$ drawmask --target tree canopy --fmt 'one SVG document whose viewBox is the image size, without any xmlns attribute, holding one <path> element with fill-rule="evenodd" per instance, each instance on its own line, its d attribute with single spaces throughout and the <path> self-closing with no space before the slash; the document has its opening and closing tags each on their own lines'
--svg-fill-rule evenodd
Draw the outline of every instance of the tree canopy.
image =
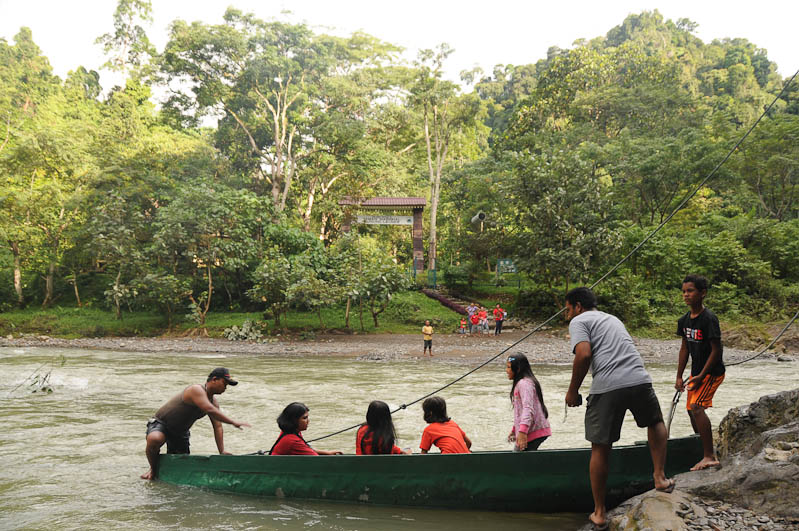
<svg viewBox="0 0 799 531">
<path fill-rule="evenodd" d="M 786 84 L 764 50 L 742 38 L 725 38 L 706 43 L 693 35 L 697 25 L 687 19 L 669 20 L 656 11 L 630 15 L 603 35 L 581 39 L 568 49 L 551 47 L 546 56 L 521 65 L 499 64 L 488 74 L 478 69 L 462 73 L 460 84 L 444 79 L 444 66 L 454 50 L 445 43 L 404 62 L 399 47 L 362 32 L 343 37 L 323 34 L 303 24 L 261 19 L 231 7 L 218 24 L 174 20 L 164 50 L 156 51 L 146 32 L 153 8 L 148 0 L 119 0 L 110 31 L 96 40 L 109 58 L 104 67 L 124 73 L 125 84 L 103 93 L 97 72 L 77 64 L 65 79 L 55 76 L 28 28 L 22 28 L 11 43 L 0 40 L 0 309 L 31 304 L 98 304 L 120 316 L 132 308 L 153 308 L 172 318 L 186 312 L 202 322 L 209 310 L 258 309 L 277 322 L 292 307 L 318 311 L 325 305 L 338 304 L 370 313 L 375 326 L 393 293 L 408 288 L 412 249 L 407 229 L 361 225 L 348 235 L 341 230 L 354 211 L 339 201 L 380 196 L 423 196 L 428 200 L 424 227 L 429 266 L 459 286 L 461 278 L 492 274 L 499 258 L 512 258 L 529 286 L 516 300 L 533 313 L 559 301 L 568 287 L 593 281 L 674 210 L 684 196 L 713 169 Z M 608 304 L 632 316 L 674 311 L 676 302 L 666 295 L 686 272 L 702 272 L 720 287 L 721 310 L 779 316 L 778 304 L 799 302 L 799 271 L 794 263 L 799 220 L 799 89 L 794 82 L 713 180 L 601 290 Z M 638 307 L 631 300 L 650 302 L 661 310 Z M 470 221 L 480 211 L 487 215 L 479 227 Z"/>
</svg>

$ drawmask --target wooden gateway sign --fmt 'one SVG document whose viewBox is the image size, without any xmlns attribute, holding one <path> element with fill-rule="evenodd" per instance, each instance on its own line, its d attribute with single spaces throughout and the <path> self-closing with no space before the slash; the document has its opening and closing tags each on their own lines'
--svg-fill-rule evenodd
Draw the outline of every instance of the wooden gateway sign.
<svg viewBox="0 0 799 531">
<path fill-rule="evenodd" d="M 400 216 L 382 215 L 378 216 L 366 215 L 357 215 L 356 220 L 357 224 L 384 225 L 413 225 L 413 216 Z"/>
<path fill-rule="evenodd" d="M 419 197 L 380 197 L 362 200 L 346 198 L 339 201 L 339 205 L 345 207 L 345 217 L 342 224 L 342 231 L 349 232 L 353 223 L 375 225 L 400 225 L 412 227 L 412 238 L 414 269 L 419 272 L 424 270 L 423 223 L 423 210 L 426 205 L 426 199 Z"/>
</svg>

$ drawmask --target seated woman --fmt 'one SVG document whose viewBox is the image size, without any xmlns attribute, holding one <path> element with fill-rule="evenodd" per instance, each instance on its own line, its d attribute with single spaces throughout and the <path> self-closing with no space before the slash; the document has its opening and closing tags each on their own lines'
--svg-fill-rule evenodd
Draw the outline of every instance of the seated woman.
<svg viewBox="0 0 799 531">
<path fill-rule="evenodd" d="M 340 455 L 342 452 L 315 450 L 309 446 L 300 433 L 308 428 L 309 420 L 309 408 L 303 404 L 298 402 L 294 402 L 285 407 L 277 419 L 278 426 L 282 430 L 269 453 L 271 455 Z"/>
<path fill-rule="evenodd" d="M 359 429 L 356 436 L 356 455 L 377 454 L 401 454 L 406 453 L 394 444 L 396 437 L 395 431 L 389 407 L 385 402 L 375 400 L 369 404 L 366 416 L 366 422 Z"/>
</svg>

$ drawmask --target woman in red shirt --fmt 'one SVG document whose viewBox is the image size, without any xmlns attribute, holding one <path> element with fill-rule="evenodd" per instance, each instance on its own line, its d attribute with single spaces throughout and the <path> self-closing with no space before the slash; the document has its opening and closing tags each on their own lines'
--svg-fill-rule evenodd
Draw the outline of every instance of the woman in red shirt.
<svg viewBox="0 0 799 531">
<path fill-rule="evenodd" d="M 356 455 L 379 454 L 402 454 L 406 453 L 394 444 L 396 436 L 389 406 L 384 402 L 375 400 L 370 403 L 366 415 L 366 422 L 359 429 L 356 436 Z"/>
<path fill-rule="evenodd" d="M 341 452 L 335 451 L 329 451 L 315 450 L 309 446 L 300 433 L 308 428 L 309 420 L 309 408 L 303 404 L 298 402 L 294 402 L 285 407 L 283 411 L 277 419 L 278 426 L 281 430 L 280 434 L 269 453 L 271 455 L 341 455 Z"/>
</svg>

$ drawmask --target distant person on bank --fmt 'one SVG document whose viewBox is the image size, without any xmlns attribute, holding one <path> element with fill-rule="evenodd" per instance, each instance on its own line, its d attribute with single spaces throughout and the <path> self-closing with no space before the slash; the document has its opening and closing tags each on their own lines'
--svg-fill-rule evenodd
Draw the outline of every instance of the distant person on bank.
<svg viewBox="0 0 799 531">
<path fill-rule="evenodd" d="M 160 449 L 166 442 L 168 454 L 189 454 L 190 428 L 196 420 L 208 415 L 212 425 L 216 444 L 220 454 L 229 454 L 224 447 L 222 423 L 230 424 L 239 429 L 250 424 L 234 421 L 220 410 L 216 395 L 224 393 L 228 385 L 238 385 L 237 381 L 231 378 L 228 369 L 220 367 L 213 370 L 209 375 L 205 384 L 195 384 L 187 387 L 161 407 L 147 424 L 146 439 L 146 455 L 151 469 L 140 478 L 150 480 L 156 478 Z"/>
<path fill-rule="evenodd" d="M 495 335 L 499 335 L 501 333 L 506 314 L 505 310 L 501 308 L 499 302 L 493 310 L 493 316 L 495 320 Z"/>
<path fill-rule="evenodd" d="M 423 357 L 429 353 L 430 357 L 433 357 L 432 352 L 432 343 L 433 335 L 434 331 L 432 326 L 430 320 L 426 320 L 422 329 L 423 339 Z"/>
<path fill-rule="evenodd" d="M 481 307 L 477 314 L 479 319 L 479 327 L 483 334 L 489 334 L 488 313 L 485 307 Z"/>
</svg>

